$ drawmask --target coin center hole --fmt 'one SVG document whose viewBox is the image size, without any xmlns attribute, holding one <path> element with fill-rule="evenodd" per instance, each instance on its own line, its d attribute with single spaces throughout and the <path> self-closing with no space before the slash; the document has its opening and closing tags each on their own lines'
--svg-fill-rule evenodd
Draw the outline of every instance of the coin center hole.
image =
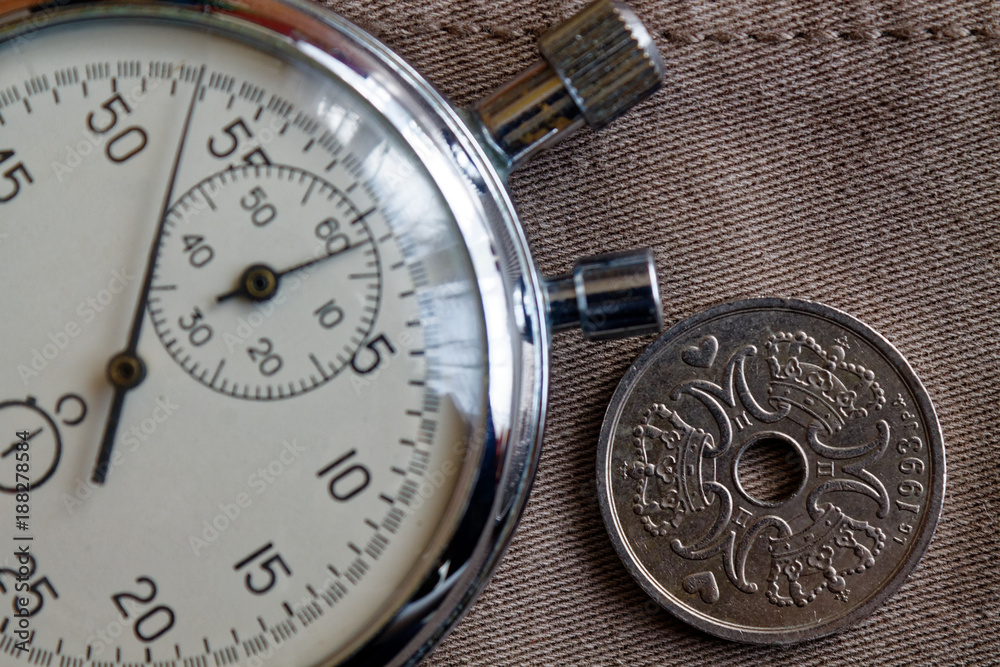
<svg viewBox="0 0 1000 667">
<path fill-rule="evenodd" d="M 799 451 L 787 440 L 773 436 L 764 436 L 751 444 L 739 455 L 736 470 L 737 480 L 744 493 L 752 499 L 766 505 L 776 505 L 790 498 L 798 491 L 805 481 L 804 461 Z"/>
</svg>

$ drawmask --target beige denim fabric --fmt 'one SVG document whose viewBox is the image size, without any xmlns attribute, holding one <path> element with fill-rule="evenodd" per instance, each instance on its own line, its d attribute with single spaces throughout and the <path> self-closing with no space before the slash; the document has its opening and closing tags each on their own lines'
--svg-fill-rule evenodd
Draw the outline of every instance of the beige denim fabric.
<svg viewBox="0 0 1000 667">
<path fill-rule="evenodd" d="M 689 628 L 650 602 L 628 576 L 606 536 L 595 496 L 595 445 L 606 405 L 623 372 L 651 339 L 585 344 L 578 334 L 559 335 L 553 344 L 551 400 L 542 461 L 524 519 L 495 577 L 468 615 L 427 661 L 435 667 L 457 665 L 973 665 L 1000 664 L 1000 248 L 1000 7 L 995 2 L 882 0 L 644 0 L 633 5 L 652 31 L 668 67 L 666 89 L 599 135 L 585 130 L 526 167 L 510 183 L 539 264 L 546 273 L 566 271 L 578 256 L 648 244 L 656 253 L 668 324 L 723 301 L 755 296 L 799 297 L 820 301 L 854 315 L 887 337 L 909 359 L 936 404 L 947 447 L 948 485 L 943 515 L 932 546 L 906 584 L 874 614 L 846 632 L 790 648 L 754 647 L 718 640 Z M 578 2 L 349 0 L 328 4 L 380 36 L 461 105 L 481 96 L 536 58 L 535 35 L 582 5 Z"/>
</svg>

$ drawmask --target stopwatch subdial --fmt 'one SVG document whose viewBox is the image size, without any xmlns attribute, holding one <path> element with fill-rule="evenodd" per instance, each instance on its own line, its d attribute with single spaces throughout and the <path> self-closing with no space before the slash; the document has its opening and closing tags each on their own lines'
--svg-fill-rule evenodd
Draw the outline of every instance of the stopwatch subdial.
<svg viewBox="0 0 1000 667">
<path fill-rule="evenodd" d="M 13 493 L 18 490 L 18 483 L 26 484 L 31 489 L 37 488 L 47 481 L 55 471 L 61 458 L 62 444 L 58 427 L 47 413 L 37 405 L 35 398 L 29 396 L 24 400 L 0 401 L 0 432 L 4 438 L 0 443 L 0 492 Z"/>
<path fill-rule="evenodd" d="M 375 207 L 361 208 L 348 193 L 322 178 L 299 168 L 275 165 L 247 165 L 215 174 L 192 188 L 167 213 L 148 309 L 159 337 L 171 356 L 192 376 L 214 390 L 240 398 L 267 400 L 285 398 L 309 391 L 333 379 L 349 363 L 372 330 L 380 306 L 382 277 L 378 246 L 367 220 L 378 212 Z"/>
</svg>

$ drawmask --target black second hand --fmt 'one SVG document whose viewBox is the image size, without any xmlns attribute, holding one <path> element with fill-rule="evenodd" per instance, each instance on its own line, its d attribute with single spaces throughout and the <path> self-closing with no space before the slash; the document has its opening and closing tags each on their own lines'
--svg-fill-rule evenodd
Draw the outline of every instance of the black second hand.
<svg viewBox="0 0 1000 667">
<path fill-rule="evenodd" d="M 267 265 L 260 264 L 249 267 L 263 269 L 271 273 L 275 282 L 275 288 L 267 298 L 273 295 L 276 291 L 276 286 L 282 277 L 311 267 L 331 259 L 369 242 L 369 239 L 359 243 L 331 253 L 307 260 L 278 272 Z M 222 303 L 239 296 L 246 296 L 248 291 L 245 282 L 241 279 L 240 284 L 235 290 L 216 296 L 216 303 Z M 370 209 L 360 214 L 351 221 L 351 225 L 358 223 L 377 210 L 377 206 Z"/>
<path fill-rule="evenodd" d="M 15 451 L 21 442 L 29 442 L 44 430 L 44 426 L 31 433 L 27 437 L 22 440 L 19 440 L 11 444 L 10 447 L 1 454 L 0 453 L 0 458 L 5 458 Z"/>
<path fill-rule="evenodd" d="M 119 359 L 131 359 L 141 367 L 141 362 L 137 356 L 137 349 L 153 277 L 153 270 L 164 229 L 190 125 L 198 98 L 205 69 L 204 64 L 200 69 L 183 128 L 163 203 L 159 222 L 147 262 L 143 285 L 138 300 L 132 323 L 127 347 L 112 359 L 112 364 Z M 123 406 L 127 392 L 138 384 L 126 384 L 114 382 L 115 392 L 102 438 L 101 446 L 91 480 L 96 484 L 105 484 Z"/>
</svg>

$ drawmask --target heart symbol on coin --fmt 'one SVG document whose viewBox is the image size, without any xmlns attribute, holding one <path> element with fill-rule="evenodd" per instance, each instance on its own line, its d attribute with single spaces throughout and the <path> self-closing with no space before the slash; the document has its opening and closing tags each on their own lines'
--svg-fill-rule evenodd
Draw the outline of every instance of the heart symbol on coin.
<svg viewBox="0 0 1000 667">
<path fill-rule="evenodd" d="M 720 595 L 719 589 L 715 578 L 712 572 L 705 571 L 698 573 L 690 574 L 684 579 L 682 584 L 685 591 L 690 594 L 698 593 L 703 601 L 708 604 L 713 604 L 719 601 Z"/>
<path fill-rule="evenodd" d="M 682 354 L 682 360 L 686 363 L 691 366 L 703 368 L 709 368 L 713 364 L 719 349 L 719 344 L 717 339 L 710 335 L 703 338 L 697 346 L 690 346 L 685 349 Z"/>
</svg>

